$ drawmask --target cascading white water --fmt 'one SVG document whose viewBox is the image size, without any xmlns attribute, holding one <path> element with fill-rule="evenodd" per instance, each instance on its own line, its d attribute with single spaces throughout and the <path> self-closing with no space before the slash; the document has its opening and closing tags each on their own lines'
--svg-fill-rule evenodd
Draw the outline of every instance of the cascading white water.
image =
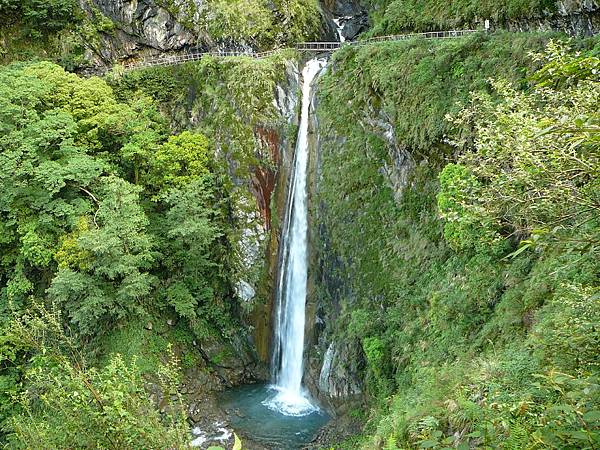
<svg viewBox="0 0 600 450">
<path fill-rule="evenodd" d="M 273 362 L 273 376 L 277 392 L 275 397 L 264 402 L 266 406 L 285 415 L 300 416 L 309 414 L 319 409 L 311 401 L 302 384 L 305 316 L 308 264 L 307 256 L 308 214 L 307 196 L 308 140 L 309 117 L 311 97 L 311 84 L 323 66 L 324 60 L 314 59 L 308 62 L 303 70 L 302 102 L 301 117 L 296 147 L 293 175 L 289 192 L 286 220 L 282 236 L 282 253 L 280 264 L 275 323 Z"/>
<path fill-rule="evenodd" d="M 333 20 L 336 26 L 336 30 L 338 34 L 339 42 L 342 43 L 346 42 L 346 39 L 343 34 L 344 22 L 352 18 L 352 16 L 349 16 L 345 17 L 339 17 Z"/>
</svg>

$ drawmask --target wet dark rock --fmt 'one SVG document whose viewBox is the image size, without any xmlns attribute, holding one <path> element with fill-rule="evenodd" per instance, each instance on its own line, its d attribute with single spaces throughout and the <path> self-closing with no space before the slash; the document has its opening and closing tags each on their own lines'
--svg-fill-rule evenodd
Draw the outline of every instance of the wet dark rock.
<svg viewBox="0 0 600 450">
<path fill-rule="evenodd" d="M 365 13 L 365 9 L 363 8 L 358 0 L 323 0 L 322 2 L 326 10 L 328 10 L 332 14 L 337 17 L 343 17 L 354 16 Z"/>
<path fill-rule="evenodd" d="M 368 13 L 366 9 L 356 0 L 324 0 L 322 4 L 327 13 L 328 17 L 337 20 L 341 28 L 342 37 L 347 41 L 356 39 L 359 34 L 367 30 L 369 26 Z M 337 29 L 333 40 L 338 40 Z"/>
<path fill-rule="evenodd" d="M 330 13 L 326 11 L 323 26 L 323 31 L 319 39 L 324 42 L 335 42 L 339 41 L 338 30 L 337 32 L 337 27 L 334 21 L 334 16 Z"/>
<path fill-rule="evenodd" d="M 368 18 L 366 14 L 361 14 L 359 15 L 353 16 L 348 19 L 343 21 L 342 35 L 348 42 L 357 38 L 359 34 L 367 30 L 369 25 Z"/>
<path fill-rule="evenodd" d="M 345 265 L 331 249 L 329 235 L 325 223 L 312 228 L 309 249 L 309 274 L 306 325 L 306 368 L 304 382 L 311 393 L 334 417 L 344 416 L 350 410 L 363 404 L 365 358 L 358 342 L 342 342 L 335 336 L 335 329 L 344 307 L 351 307 L 355 297 L 347 281 Z M 323 134 L 316 115 L 312 114 L 309 129 L 309 144 L 311 149 L 311 159 L 309 165 L 309 195 L 313 196 L 319 186 L 321 149 L 323 145 L 344 145 L 343 138 Z M 325 209 L 328 205 L 314 205 L 311 215 L 320 208 Z M 318 108 L 318 94 L 313 99 L 312 109 Z M 311 218 L 312 224 L 317 222 Z"/>
<path fill-rule="evenodd" d="M 278 115 L 284 125 L 270 130 L 269 151 L 277 157 L 272 159 L 275 163 L 271 168 L 274 184 L 267 189 L 267 185 L 255 194 L 269 192 L 269 203 L 264 195 L 257 195 L 257 204 L 269 205 L 269 212 L 273 212 L 279 220 L 275 227 L 272 223 L 264 224 L 269 230 L 266 253 L 257 255 L 261 262 L 265 266 L 263 282 L 255 286 L 256 298 L 266 300 L 262 302 L 254 300 L 254 308 L 249 319 L 253 327 L 252 341 L 257 351 L 259 358 L 265 365 L 269 363 L 272 332 L 271 322 L 273 317 L 274 287 L 277 277 L 278 253 L 281 229 L 281 218 L 285 213 L 287 195 L 287 186 L 294 158 L 295 136 L 290 135 L 290 130 L 296 128 L 299 122 L 298 111 L 300 80 L 300 72 L 297 64 L 291 62 L 286 65 L 286 72 L 282 82 L 276 86 L 275 97 L 275 103 Z M 264 136 L 266 128 L 257 131 Z M 267 220 L 272 221 L 270 213 Z"/>
</svg>

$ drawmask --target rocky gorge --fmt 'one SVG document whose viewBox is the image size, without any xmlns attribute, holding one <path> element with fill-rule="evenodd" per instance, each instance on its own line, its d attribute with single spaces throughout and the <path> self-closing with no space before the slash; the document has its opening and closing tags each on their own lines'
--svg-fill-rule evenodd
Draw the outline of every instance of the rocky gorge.
<svg viewBox="0 0 600 450">
<path fill-rule="evenodd" d="M 589 209 L 552 213 L 559 224 L 551 228 L 539 209 L 521 211 L 523 186 L 539 188 L 547 168 L 580 158 L 563 158 L 563 151 L 584 143 L 591 155 L 596 150 L 594 104 L 596 93 L 600 5 L 594 0 L 527 0 L 497 2 L 414 0 L 231 0 L 55 0 L 40 12 L 28 3 L 17 5 L 0 3 L 2 60 L 8 64 L 0 123 L 13 137 L 0 137 L 6 174 L 35 167 L 20 180 L 5 182 L 0 231 L 6 231 L 6 257 L 0 273 L 0 294 L 7 305 L 58 304 L 70 311 L 63 328 L 74 334 L 89 354 L 91 375 L 79 376 L 85 385 L 114 358 L 140 358 L 140 375 L 163 424 L 180 401 L 193 447 L 234 446 L 237 433 L 248 449 L 281 448 L 281 439 L 309 448 L 478 448 L 506 441 L 509 448 L 523 448 L 530 435 L 550 448 L 556 438 L 569 449 L 578 438 L 595 439 L 596 261 L 594 180 L 587 173 L 565 192 L 582 194 Z M 273 410 L 272 396 L 283 392 L 281 338 L 302 340 L 293 320 L 281 326 L 282 309 L 299 299 L 280 297 L 290 281 L 282 275 L 289 256 L 290 222 L 300 214 L 292 206 L 300 142 L 307 152 L 306 203 L 306 299 L 302 298 L 303 352 L 295 362 L 294 395 L 307 407 L 279 419 L 286 436 L 255 435 L 237 428 L 238 423 L 264 432 L 269 422 L 253 422 L 243 402 Z M 452 39 L 412 39 L 343 46 L 334 52 L 309 54 L 294 50 L 295 43 L 307 41 L 352 41 L 406 33 L 470 28 L 481 31 Z M 125 65 L 148 58 L 207 51 L 258 51 L 275 50 L 264 58 L 207 56 L 196 62 L 126 70 Z M 2 381 L 12 380 L 14 393 L 36 376 L 34 350 L 27 348 L 3 356 Z M 45 131 L 61 127 L 36 155 L 36 132 L 12 123 L 22 118 L 43 121 Z M 127 217 L 129 234 L 144 237 L 136 247 L 119 230 L 91 245 L 90 236 Z M 166 386 L 160 369 L 172 355 L 179 360 L 177 388 Z M 57 175 L 24 200 L 7 187 L 36 185 L 46 175 Z M 117 176 L 132 194 L 111 196 L 104 184 Z M 34 195 L 65 196 L 42 215 Z M 311 443 L 297 423 L 316 412 L 310 426 L 321 427 Z M 552 146 L 553 164 L 521 162 L 528 155 L 541 155 Z M 146 290 L 133 286 L 105 296 L 97 294 L 132 279 Z M 320 67 L 308 87 L 302 74 L 309 60 Z M 96 261 L 108 255 L 121 259 L 94 273 Z M 59 24 L 47 29 L 35 24 L 36 13 Z M 111 202 L 112 220 L 105 219 L 101 192 Z M 102 324 L 79 330 L 86 313 Z M 70 167 L 61 157 L 78 151 L 84 154 Z M 499 200 L 485 190 L 512 187 Z M 78 375 L 87 366 L 77 361 L 66 373 Z M 583 351 L 572 356 L 569 340 L 576 339 Z M 545 191 L 528 202 L 534 205 L 555 193 Z M 23 154 L 34 155 L 30 164 L 14 164 Z M 119 310 L 127 293 L 136 305 Z M 491 141 L 511 158 L 487 148 Z M 546 136 L 556 130 L 557 149 Z M 64 147 L 43 153 L 60 139 Z M 519 197 L 501 211 L 502 200 Z M 7 216 L 25 205 L 33 210 Z M 584 168 L 567 168 L 576 178 Z M 121 214 L 123 204 L 138 208 Z M 526 177 L 513 186 L 511 176 Z M 10 142 L 24 139 L 16 151 Z M 119 250 L 104 251 L 107 242 Z"/>
<path fill-rule="evenodd" d="M 327 210 L 327 203 L 315 203 L 322 180 L 322 143 L 342 148 L 346 138 L 325 131 L 319 121 L 319 91 L 318 87 L 312 101 L 311 125 L 310 195 L 312 206 L 309 287 L 307 310 L 305 381 L 312 394 L 335 416 L 348 418 L 348 413 L 363 406 L 367 400 L 365 382 L 366 357 L 361 347 L 335 336 L 339 332 L 332 324 L 339 323 L 342 311 L 347 309 L 357 295 L 347 280 L 351 276 L 343 261 L 331 247 L 327 224 L 318 219 L 321 210 Z M 266 166 L 256 165 L 249 179 L 239 178 L 238 185 L 248 187 L 256 203 L 256 217 L 261 219 L 243 232 L 244 239 L 239 243 L 247 255 L 245 271 L 251 273 L 261 272 L 259 279 L 239 281 L 251 295 L 244 299 L 253 305 L 245 320 L 252 329 L 251 340 L 262 368 L 250 376 L 232 380 L 227 376 L 227 385 L 267 378 L 266 367 L 269 363 L 274 299 L 273 286 L 277 275 L 278 251 L 280 247 L 280 229 L 293 156 L 294 136 L 289 134 L 298 126 L 298 96 L 300 76 L 298 66 L 288 64 L 284 81 L 275 87 L 273 100 L 277 107 L 277 128 L 258 124 L 254 130 L 259 158 L 269 162 Z M 376 95 L 356 124 L 362 129 L 382 141 L 387 153 L 379 169 L 396 201 L 401 202 L 405 189 L 414 182 L 413 174 L 418 165 L 430 164 L 414 153 L 396 134 L 394 121 L 383 108 L 374 105 L 380 101 Z M 598 6 L 589 2 L 560 3 L 558 12 L 541 18 L 527 18 L 520 22 L 492 23 L 492 28 L 498 26 L 516 31 L 561 30 L 574 34 L 595 34 Z M 324 20 L 341 17 L 342 37 L 352 39 L 367 28 L 367 17 L 364 7 L 355 2 L 324 2 Z M 198 41 L 189 40 L 177 43 L 164 40 L 156 45 L 144 42 L 143 46 L 156 50 L 176 51 L 196 45 Z M 329 25 L 322 30 L 321 38 L 331 39 Z M 129 13 L 119 19 L 131 24 L 134 15 Z M 188 125 L 194 127 L 194 118 L 190 109 Z M 484 26 L 483 20 L 475 23 L 458 25 Z M 202 44 L 210 48 L 215 43 L 208 40 Z M 335 70 L 335 63 L 328 66 L 325 71 Z M 343 420 L 342 428 L 352 426 Z M 343 431 L 332 432 L 337 438 Z M 147 13 L 141 12 L 134 17 L 141 17 Z M 189 35 L 173 33 L 181 38 Z"/>
</svg>

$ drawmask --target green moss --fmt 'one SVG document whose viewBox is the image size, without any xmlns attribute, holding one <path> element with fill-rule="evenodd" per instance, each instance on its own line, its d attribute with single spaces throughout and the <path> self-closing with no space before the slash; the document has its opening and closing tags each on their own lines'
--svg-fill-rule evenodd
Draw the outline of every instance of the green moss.
<svg viewBox="0 0 600 450">
<path fill-rule="evenodd" d="M 586 374 L 577 378 L 575 355 L 566 350 L 566 326 L 591 294 L 584 287 L 596 285 L 600 265 L 592 254 L 583 256 L 559 246 L 543 254 L 533 253 L 511 260 L 502 259 L 515 248 L 509 239 L 498 248 L 456 245 L 454 251 L 445 239 L 437 207 L 438 173 L 453 157 L 452 148 L 444 143 L 450 130 L 469 142 L 471 130 L 452 130 L 445 116 L 462 108 L 472 91 L 488 90 L 488 78 L 507 78 L 523 89 L 528 89 L 527 75 L 537 66 L 528 53 L 541 50 L 552 35 L 506 33 L 439 42 L 413 41 L 344 49 L 335 55 L 331 70 L 320 80 L 318 112 L 322 137 L 322 177 L 313 204 L 314 230 L 327 230 L 328 242 L 326 260 L 336 257 L 342 262 L 340 278 L 351 295 L 340 296 L 337 287 L 320 286 L 320 296 L 340 300 L 343 313 L 335 325 L 337 339 L 362 342 L 368 367 L 367 388 L 373 411 L 363 439 L 346 445 L 367 448 L 441 448 L 455 445 L 449 435 L 459 431 L 471 447 L 496 448 L 510 438 L 515 446 L 541 426 L 534 416 L 559 421 L 547 404 L 569 404 L 570 400 L 552 395 L 555 384 L 571 390 L 583 408 L 594 408 L 591 354 L 598 351 L 596 338 L 587 328 L 595 319 L 594 312 L 581 313 L 581 345 L 580 360 L 585 359 Z M 383 139 L 384 131 L 368 118 L 389 122 L 394 128 L 397 149 L 407 149 L 415 165 L 403 194 L 395 193 L 382 168 L 392 164 L 389 144 Z M 480 226 L 461 229 L 448 240 L 461 245 L 472 232 L 483 230 Z M 554 380 L 551 367 L 572 372 L 564 379 Z M 457 174 L 448 172 L 446 182 L 456 182 Z M 544 383 L 537 383 L 536 373 L 545 373 Z M 557 332 L 544 334 L 545 326 Z"/>
<path fill-rule="evenodd" d="M 159 316 L 129 321 L 123 326 L 102 337 L 96 348 L 98 361 L 101 366 L 109 362 L 114 354 L 121 354 L 125 360 L 137 359 L 137 364 L 143 374 L 155 374 L 168 355 L 170 346 L 181 361 L 183 368 L 193 367 L 200 363 L 201 359 L 197 349 L 193 346 L 194 336 L 192 332 L 182 320 L 173 326 L 167 325 L 167 317 Z"/>
<path fill-rule="evenodd" d="M 171 117 L 177 127 L 185 128 L 191 126 L 210 136 L 221 152 L 236 162 L 238 176 L 246 176 L 251 168 L 258 164 L 269 164 L 269 155 L 256 154 L 256 149 L 261 147 L 256 134 L 257 128 L 285 128 L 275 108 L 276 84 L 285 81 L 288 64 L 297 57 L 294 51 L 282 51 L 268 58 L 258 59 L 247 57 L 231 57 L 227 58 L 205 57 L 201 61 L 177 66 L 146 69 L 128 72 L 121 78 L 113 79 L 112 84 L 118 98 L 126 99 L 136 95 L 150 96 L 158 103 L 165 114 Z M 189 123 L 189 116 L 194 116 L 194 125 Z"/>
<path fill-rule="evenodd" d="M 557 8 L 555 0 L 503 0 L 499 1 L 489 0 L 454 0 L 450 2 L 441 2 L 437 0 L 371 0 L 366 2 L 372 10 L 371 18 L 374 25 L 369 34 L 374 35 L 385 35 L 410 31 L 432 31 L 458 29 L 474 25 L 478 21 L 488 19 L 501 24 L 510 21 L 539 18 L 545 14 L 553 14 Z"/>
</svg>

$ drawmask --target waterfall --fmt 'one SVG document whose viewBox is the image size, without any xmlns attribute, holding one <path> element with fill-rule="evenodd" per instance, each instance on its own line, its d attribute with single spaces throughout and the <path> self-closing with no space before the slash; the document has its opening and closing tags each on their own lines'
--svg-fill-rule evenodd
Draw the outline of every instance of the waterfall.
<svg viewBox="0 0 600 450">
<path fill-rule="evenodd" d="M 313 59 L 308 62 L 303 70 L 302 103 L 300 126 L 298 133 L 293 170 L 290 184 L 285 222 L 283 231 L 275 318 L 273 359 L 272 363 L 274 387 L 277 392 L 275 397 L 264 402 L 266 406 L 285 415 L 300 416 L 309 414 L 319 409 L 311 401 L 302 384 L 306 294 L 307 288 L 308 259 L 307 255 L 308 221 L 307 180 L 308 159 L 309 153 L 308 140 L 309 117 L 311 98 L 311 84 L 323 66 L 325 61 Z"/>
<path fill-rule="evenodd" d="M 346 21 L 352 18 L 352 16 L 349 16 L 345 17 L 340 17 L 333 19 L 334 24 L 335 23 L 338 36 L 339 42 L 343 43 L 346 42 L 346 38 L 344 37 L 343 32 L 344 26 Z"/>
</svg>

